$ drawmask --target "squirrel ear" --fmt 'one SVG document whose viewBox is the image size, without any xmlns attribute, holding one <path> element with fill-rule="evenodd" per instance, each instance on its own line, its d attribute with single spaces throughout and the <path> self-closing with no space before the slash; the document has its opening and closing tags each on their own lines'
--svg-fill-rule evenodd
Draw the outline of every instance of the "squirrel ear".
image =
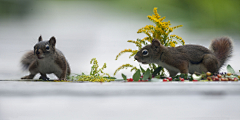
<svg viewBox="0 0 240 120">
<path fill-rule="evenodd" d="M 158 52 L 160 47 L 160 43 L 159 40 L 155 39 L 153 39 L 152 42 L 151 47 L 157 52 Z"/>
<path fill-rule="evenodd" d="M 39 42 L 42 41 L 42 36 L 40 34 L 40 37 L 38 39 Z"/>
<path fill-rule="evenodd" d="M 56 40 L 54 36 L 52 37 L 51 37 L 49 41 L 50 45 L 55 46 L 56 42 Z"/>
<path fill-rule="evenodd" d="M 160 45 L 160 41 L 156 39 L 153 39 L 152 42 L 152 46 L 156 46 L 159 47 Z"/>
</svg>

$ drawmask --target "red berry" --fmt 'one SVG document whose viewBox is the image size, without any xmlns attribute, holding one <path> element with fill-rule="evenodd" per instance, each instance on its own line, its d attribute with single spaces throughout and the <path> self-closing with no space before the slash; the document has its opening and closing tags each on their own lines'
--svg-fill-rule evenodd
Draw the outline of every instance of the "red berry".
<svg viewBox="0 0 240 120">
<path fill-rule="evenodd" d="M 163 82 L 167 82 L 169 80 L 165 78 L 164 77 Z"/>
<path fill-rule="evenodd" d="M 126 80 L 129 82 L 132 82 L 133 80 L 134 79 L 130 78 Z"/>
<path fill-rule="evenodd" d="M 198 82 L 198 80 L 191 80 L 194 82 Z"/>
<path fill-rule="evenodd" d="M 228 78 L 228 81 L 234 81 L 234 78 Z"/>
<path fill-rule="evenodd" d="M 172 77 L 168 77 L 168 80 L 171 81 L 172 81 Z"/>
<path fill-rule="evenodd" d="M 219 77 L 215 77 L 215 81 L 219 81 Z"/>
<path fill-rule="evenodd" d="M 184 81 L 184 78 L 180 78 L 180 81 Z"/>
</svg>

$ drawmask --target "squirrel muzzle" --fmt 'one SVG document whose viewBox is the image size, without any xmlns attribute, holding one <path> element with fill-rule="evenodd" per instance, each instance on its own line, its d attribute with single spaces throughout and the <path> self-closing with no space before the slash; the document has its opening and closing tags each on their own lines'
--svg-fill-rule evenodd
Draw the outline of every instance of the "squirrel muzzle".
<svg viewBox="0 0 240 120">
<path fill-rule="evenodd" d="M 38 59 L 43 59 L 44 58 L 43 51 L 40 49 L 36 49 L 35 52 L 34 52 Z"/>
</svg>

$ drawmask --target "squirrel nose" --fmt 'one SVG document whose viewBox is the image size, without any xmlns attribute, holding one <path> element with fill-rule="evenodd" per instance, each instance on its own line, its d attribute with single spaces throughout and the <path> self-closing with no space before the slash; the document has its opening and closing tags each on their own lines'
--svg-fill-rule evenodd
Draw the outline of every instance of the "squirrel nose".
<svg viewBox="0 0 240 120">
<path fill-rule="evenodd" d="M 37 50 L 36 53 L 37 55 L 41 53 Z"/>
<path fill-rule="evenodd" d="M 138 57 L 136 56 L 133 57 L 135 58 L 133 59 L 138 60 Z"/>
</svg>

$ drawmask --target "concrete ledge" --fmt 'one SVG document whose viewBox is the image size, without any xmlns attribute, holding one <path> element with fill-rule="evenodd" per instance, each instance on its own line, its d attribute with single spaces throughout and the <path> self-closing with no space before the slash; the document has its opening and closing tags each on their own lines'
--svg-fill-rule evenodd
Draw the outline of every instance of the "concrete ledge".
<svg viewBox="0 0 240 120">
<path fill-rule="evenodd" d="M 131 83 L 127 82 L 121 82 L 99 83 L 83 83 L 61 82 L 37 82 L 15 81 L 0 81 L 0 93 L 2 97 L 5 96 L 161 96 L 188 95 L 213 96 L 236 95 L 240 95 L 240 82 L 165 82 L 143 82 L 139 83 L 135 82 Z"/>
</svg>

